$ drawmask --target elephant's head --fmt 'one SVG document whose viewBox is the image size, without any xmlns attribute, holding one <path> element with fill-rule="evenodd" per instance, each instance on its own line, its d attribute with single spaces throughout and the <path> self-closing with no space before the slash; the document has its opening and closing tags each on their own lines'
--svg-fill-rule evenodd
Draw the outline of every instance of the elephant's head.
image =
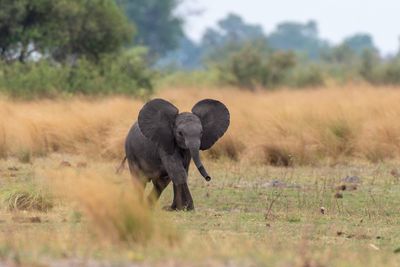
<svg viewBox="0 0 400 267">
<path fill-rule="evenodd" d="M 199 154 L 199 150 L 208 150 L 226 131 L 230 122 L 230 115 L 228 110 L 225 105 L 216 100 L 206 99 L 199 102 L 192 108 L 192 112 L 179 113 L 179 110 L 171 103 L 162 99 L 154 99 L 146 104 L 139 113 L 138 124 L 143 135 L 150 139 L 168 154 L 173 154 L 177 148 L 184 149 L 188 149 L 196 166 L 203 177 L 208 181 L 211 179 L 201 162 Z"/>
</svg>

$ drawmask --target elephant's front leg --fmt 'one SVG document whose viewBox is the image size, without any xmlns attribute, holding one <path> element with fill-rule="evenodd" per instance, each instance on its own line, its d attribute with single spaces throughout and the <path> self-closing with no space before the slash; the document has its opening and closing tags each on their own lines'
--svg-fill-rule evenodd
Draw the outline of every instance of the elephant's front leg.
<svg viewBox="0 0 400 267">
<path fill-rule="evenodd" d="M 192 197 L 188 187 L 187 183 L 179 185 L 173 185 L 174 196 L 172 206 L 171 204 L 171 209 L 174 210 L 194 210 L 194 205 Z"/>
<path fill-rule="evenodd" d="M 162 162 L 167 172 L 173 183 L 174 195 L 173 201 L 171 205 L 171 210 L 193 210 L 194 208 L 193 200 L 188 187 L 187 182 L 188 175 L 187 171 L 184 167 L 183 160 L 180 154 L 176 152 L 176 153 L 172 155 L 168 155 L 168 154 L 162 151 L 161 156 Z"/>
</svg>

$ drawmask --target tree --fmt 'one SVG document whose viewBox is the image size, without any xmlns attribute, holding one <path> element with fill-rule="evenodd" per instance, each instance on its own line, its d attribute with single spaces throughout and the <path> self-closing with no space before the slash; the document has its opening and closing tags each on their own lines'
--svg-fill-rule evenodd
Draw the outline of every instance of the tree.
<svg viewBox="0 0 400 267">
<path fill-rule="evenodd" d="M 230 57 L 233 54 L 246 47 L 252 46 L 263 52 L 270 52 L 266 42 L 266 37 L 261 26 L 247 23 L 239 16 L 235 14 L 228 14 L 227 17 L 219 21 L 217 28 L 211 28 L 207 29 L 203 36 L 201 43 L 202 55 L 204 56 L 204 60 L 208 62 L 218 62 L 223 61 Z"/>
<path fill-rule="evenodd" d="M 219 61 L 215 63 L 220 75 L 220 79 L 224 82 L 249 90 L 253 90 L 258 86 L 269 88 L 272 88 L 283 84 L 290 71 L 296 64 L 296 58 L 294 53 L 290 52 L 274 52 L 266 51 L 264 47 L 252 42 L 250 42 L 243 45 L 240 49 L 233 51 L 227 55 L 224 61 Z"/>
<path fill-rule="evenodd" d="M 116 51 L 132 37 L 132 28 L 121 11 L 113 0 L 93 0 L 89 1 L 73 0 L 0 0 L 0 56 L 3 60 L 12 61 L 17 59 L 24 63 L 35 51 L 45 56 L 52 56 L 58 60 L 64 60 L 69 57 L 85 57 L 90 60 L 98 61 L 102 54 Z"/>
<path fill-rule="evenodd" d="M 378 51 L 378 50 L 375 45 L 372 37 L 368 34 L 359 33 L 352 36 L 346 38 L 343 42 L 343 44 L 347 46 L 359 55 L 361 55 L 364 51 L 365 50 Z"/>
<path fill-rule="evenodd" d="M 207 29 L 202 39 L 202 45 L 205 50 L 211 49 L 210 50 L 223 46 L 225 46 L 229 43 L 240 44 L 248 42 L 254 40 L 265 40 L 266 37 L 261 26 L 246 23 L 241 17 L 235 14 L 228 14 L 227 17 L 219 21 L 216 29 L 211 28 Z"/>
<path fill-rule="evenodd" d="M 350 66 L 350 65 L 354 65 L 356 64 L 358 60 L 358 56 L 357 55 L 348 45 L 344 44 L 340 44 L 338 45 L 333 47 L 324 51 L 324 52 L 321 57 L 323 61 L 324 61 L 331 64 L 338 64 Z"/>
<path fill-rule="evenodd" d="M 133 27 L 129 23 L 123 13 L 113 0 L 92 0 L 88 1 L 74 0 L 68 1 L 68 5 L 65 1 L 62 8 L 63 12 L 59 20 L 63 25 L 63 43 L 55 49 L 53 53 L 56 58 L 63 60 L 69 55 L 76 57 L 84 56 L 91 60 L 98 61 L 102 55 L 118 51 L 124 45 L 131 41 L 133 36 Z"/>
<path fill-rule="evenodd" d="M 310 21 L 305 24 L 291 22 L 287 22 L 279 24 L 274 32 L 271 33 L 268 37 L 268 44 L 273 48 L 279 50 L 301 52 L 299 53 L 304 53 L 311 58 L 315 59 L 319 57 L 321 52 L 324 48 L 328 46 L 327 42 L 319 39 L 318 27 L 315 21 Z"/>
<path fill-rule="evenodd" d="M 117 3 L 124 9 L 126 14 L 130 21 L 134 23 L 137 28 L 137 34 L 135 38 L 135 43 L 149 47 L 149 52 L 153 57 L 158 56 L 164 56 L 168 51 L 176 49 L 183 34 L 182 26 L 183 22 L 181 18 L 177 16 L 174 12 L 180 1 L 176 0 L 117 0 Z"/>
<path fill-rule="evenodd" d="M 185 36 L 180 39 L 179 45 L 179 49 L 169 52 L 162 58 L 157 62 L 157 67 L 164 68 L 168 67 L 169 69 L 173 68 L 184 69 L 192 70 L 198 68 L 201 66 L 202 54 L 202 50 L 200 46 Z"/>
<path fill-rule="evenodd" d="M 55 45 L 58 39 L 54 38 L 56 33 L 56 22 L 54 18 L 58 16 L 57 6 L 54 1 L 44 0 L 33 1 L 25 0 L 0 0 L 0 57 L 4 60 L 12 60 L 17 59 L 24 62 L 33 52 L 37 51 L 42 52 L 48 47 Z"/>
</svg>

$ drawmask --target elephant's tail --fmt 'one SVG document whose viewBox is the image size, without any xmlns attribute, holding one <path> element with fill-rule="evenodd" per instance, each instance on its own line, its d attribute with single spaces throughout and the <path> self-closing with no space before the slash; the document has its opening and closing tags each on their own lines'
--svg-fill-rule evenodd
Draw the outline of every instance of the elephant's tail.
<svg viewBox="0 0 400 267">
<path fill-rule="evenodd" d="M 125 163 L 127 159 L 127 157 L 125 156 L 122 161 L 120 165 L 116 170 L 116 174 L 120 174 L 123 170 L 125 166 Z"/>
</svg>

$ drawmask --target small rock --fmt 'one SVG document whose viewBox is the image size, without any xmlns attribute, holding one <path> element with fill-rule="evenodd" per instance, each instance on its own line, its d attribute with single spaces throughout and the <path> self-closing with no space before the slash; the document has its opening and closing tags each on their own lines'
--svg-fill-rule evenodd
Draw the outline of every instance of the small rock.
<svg viewBox="0 0 400 267">
<path fill-rule="evenodd" d="M 357 176 L 347 176 L 341 180 L 342 182 L 349 183 L 355 183 L 357 184 L 361 182 L 361 178 Z"/>
<path fill-rule="evenodd" d="M 282 188 L 301 188 L 301 186 L 296 184 L 288 184 L 284 182 L 277 179 L 276 179 L 269 182 L 265 183 L 260 186 L 265 187 Z"/>
<path fill-rule="evenodd" d="M 343 198 L 343 194 L 339 192 L 338 192 L 333 196 L 338 199 L 342 199 Z"/>
<path fill-rule="evenodd" d="M 342 236 L 344 233 L 342 231 L 338 231 L 336 232 L 337 236 Z"/>
<path fill-rule="evenodd" d="M 268 183 L 269 185 L 269 187 L 274 187 L 283 188 L 287 187 L 287 184 L 281 181 L 277 180 L 273 180 Z"/>
</svg>

